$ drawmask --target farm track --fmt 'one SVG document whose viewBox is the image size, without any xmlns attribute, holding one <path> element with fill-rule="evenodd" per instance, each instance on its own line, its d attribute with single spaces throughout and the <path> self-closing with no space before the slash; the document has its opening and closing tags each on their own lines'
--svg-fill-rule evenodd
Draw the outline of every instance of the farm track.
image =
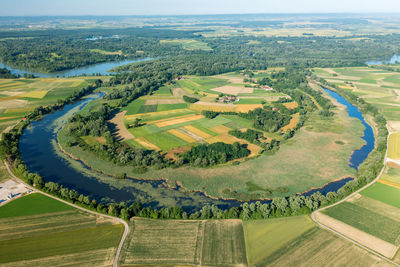
<svg viewBox="0 0 400 267">
<path fill-rule="evenodd" d="M 386 166 L 387 157 L 388 151 L 388 149 L 387 149 L 385 155 L 384 161 L 384 165 L 376 178 L 368 184 L 357 190 L 348 196 L 341 200 L 335 203 L 325 207 L 319 209 L 313 212 L 311 215 L 312 220 L 321 227 L 345 239 L 369 252 L 382 259 L 396 266 L 400 266 L 400 264 L 396 263 L 390 259 L 371 249 L 350 238 L 331 228 L 321 223 L 316 219 L 316 215 L 317 213 L 322 211 L 340 204 L 346 201 L 362 191 L 370 186 L 374 184 L 379 180 L 383 173 Z M 387 146 L 388 148 L 389 142 L 389 138 L 392 133 L 390 131 L 387 138 Z"/>
<path fill-rule="evenodd" d="M 124 225 L 124 232 L 121 238 L 121 240 L 118 246 L 115 257 L 113 265 L 113 267 L 117 267 L 120 254 L 122 247 L 129 232 L 129 227 L 127 223 L 123 220 L 122 219 L 111 216 L 88 210 L 79 206 L 58 198 L 54 196 L 38 190 L 31 186 L 27 184 L 12 173 L 6 161 L 4 161 L 4 164 L 10 176 L 26 186 L 26 187 L 30 188 L 33 192 L 37 192 L 51 198 L 78 209 L 94 215 L 102 216 L 103 217 L 118 221 Z"/>
</svg>

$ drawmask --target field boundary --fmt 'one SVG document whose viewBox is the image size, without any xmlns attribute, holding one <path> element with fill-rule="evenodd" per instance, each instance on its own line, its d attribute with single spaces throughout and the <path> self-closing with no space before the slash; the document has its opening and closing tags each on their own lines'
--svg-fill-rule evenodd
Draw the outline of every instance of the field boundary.
<svg viewBox="0 0 400 267">
<path fill-rule="evenodd" d="M 32 190 L 32 193 L 35 192 L 39 193 L 48 197 L 56 200 L 73 207 L 75 208 L 94 215 L 103 216 L 103 217 L 118 221 L 124 225 L 124 232 L 121 238 L 121 240 L 116 251 L 113 267 L 118 267 L 118 262 L 121 250 L 124 243 L 129 232 L 129 227 L 128 225 L 123 219 L 103 214 L 90 210 L 84 208 L 64 200 L 58 198 L 54 196 L 39 190 L 27 184 L 19 178 L 13 174 L 9 167 L 8 163 L 4 160 L 4 164 L 10 176 L 15 179 L 19 182 L 23 184 L 27 187 Z"/>
<path fill-rule="evenodd" d="M 319 209 L 313 212 L 311 215 L 312 220 L 322 228 L 327 230 L 347 240 L 363 249 L 396 266 L 400 266 L 400 264 L 396 263 L 390 259 L 383 255 L 367 247 L 352 239 L 322 223 L 317 220 L 316 215 L 317 213 L 340 204 L 348 200 L 365 189 L 374 184 L 378 181 L 384 172 L 386 165 L 386 161 L 388 152 L 388 148 L 386 151 L 384 159 L 384 165 L 381 170 L 377 177 L 372 181 L 366 185 L 359 189 L 355 191 L 343 199 L 337 202 L 327 206 Z M 389 142 L 389 138 L 392 133 L 390 131 L 387 137 L 387 148 L 388 146 Z"/>
</svg>

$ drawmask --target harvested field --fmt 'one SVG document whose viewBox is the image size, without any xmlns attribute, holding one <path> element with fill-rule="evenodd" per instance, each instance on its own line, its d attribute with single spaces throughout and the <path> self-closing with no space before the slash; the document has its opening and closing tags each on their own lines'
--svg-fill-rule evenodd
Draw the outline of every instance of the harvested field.
<svg viewBox="0 0 400 267">
<path fill-rule="evenodd" d="M 134 136 L 128 130 L 125 125 L 124 121 L 124 117 L 127 111 L 123 111 L 114 115 L 109 121 L 109 123 L 111 123 L 115 129 L 115 133 L 114 134 L 116 135 L 117 139 L 122 141 L 134 138 Z"/>
<path fill-rule="evenodd" d="M 232 129 L 223 125 L 219 125 L 215 126 L 210 128 L 208 128 L 212 131 L 219 134 L 226 134 L 230 131 L 232 130 Z"/>
<path fill-rule="evenodd" d="M 147 140 L 143 137 L 140 137 L 133 139 L 142 146 L 148 149 L 153 150 L 162 150 L 159 147 L 153 144 Z"/>
<path fill-rule="evenodd" d="M 198 129 L 191 125 L 186 125 L 188 126 L 184 126 L 185 129 L 203 138 L 210 138 L 211 136 L 211 135 L 199 129 Z"/>
<path fill-rule="evenodd" d="M 189 143 L 193 143 L 197 140 L 187 134 L 183 132 L 176 129 L 170 129 L 172 130 L 168 130 L 168 132 L 176 136 L 177 137 L 182 139 Z"/>
<path fill-rule="evenodd" d="M 34 98 L 38 98 L 40 99 L 45 97 L 48 92 L 49 91 L 32 91 L 19 95 L 17 96 L 19 97 Z"/>
<path fill-rule="evenodd" d="M 241 220 L 210 220 L 205 222 L 203 242 L 201 256 L 202 254 L 201 264 L 205 266 L 246 266 L 247 261 L 246 258 L 246 251 L 243 228 Z"/>
<path fill-rule="evenodd" d="M 316 212 L 316 219 L 323 224 L 335 230 L 369 248 L 389 258 L 393 258 L 398 248 L 397 246 L 374 236 L 347 224 L 343 222 L 333 218 L 320 212 Z M 357 220 L 363 220 L 361 217 Z M 367 224 L 372 221 L 368 221 Z M 334 208 L 338 206 L 332 207 Z"/>
<path fill-rule="evenodd" d="M 246 113 L 250 111 L 258 108 L 262 108 L 264 106 L 261 104 L 238 104 L 236 107 L 236 112 Z"/>
<path fill-rule="evenodd" d="M 298 103 L 294 101 L 292 102 L 283 103 L 284 106 L 289 109 L 293 109 L 298 107 Z"/>
<path fill-rule="evenodd" d="M 184 99 L 148 99 L 145 101 L 145 105 L 152 105 L 167 104 L 171 104 L 186 103 L 182 100 Z"/>
<path fill-rule="evenodd" d="M 246 113 L 257 108 L 263 108 L 262 104 L 236 104 L 238 105 L 228 104 L 216 103 L 202 102 L 200 101 L 196 103 L 191 105 L 190 108 L 194 110 L 201 111 L 205 110 L 209 111 L 222 112 L 239 112 Z"/>
<path fill-rule="evenodd" d="M 254 88 L 241 86 L 237 86 L 225 85 L 227 86 L 223 86 L 212 89 L 213 91 L 231 95 L 246 94 L 253 93 Z"/>
<path fill-rule="evenodd" d="M 281 128 L 281 131 L 284 132 L 288 130 L 294 130 L 296 127 L 300 119 L 300 115 L 301 114 L 297 113 L 293 115 L 292 116 L 292 117 L 288 125 L 285 126 Z"/>
<path fill-rule="evenodd" d="M 246 255 L 242 224 L 241 220 L 226 220 L 194 221 L 172 220 L 155 220 L 138 218 L 134 220 L 133 230 L 127 240 L 127 244 L 122 253 L 121 258 L 121 264 L 159 264 L 217 266 L 246 266 Z"/>
<path fill-rule="evenodd" d="M 205 116 L 201 115 L 189 115 L 191 116 L 179 117 L 178 117 L 170 119 L 160 122 L 153 123 L 157 126 L 160 127 L 164 127 L 174 125 L 176 124 L 188 122 L 202 119 Z"/>
<path fill-rule="evenodd" d="M 122 256 L 123 264 L 167 264 L 198 264 L 201 256 L 200 247 L 203 237 L 203 225 L 202 221 L 187 221 L 165 220 L 160 220 L 140 219 L 138 218 L 134 220 L 134 228 L 131 235 L 131 239 L 126 241 L 128 245 L 126 250 L 126 254 Z"/>
<path fill-rule="evenodd" d="M 396 160 L 400 159 L 400 133 L 394 133 L 390 135 L 389 139 L 388 150 L 388 154 L 387 156 L 392 159 Z"/>
</svg>

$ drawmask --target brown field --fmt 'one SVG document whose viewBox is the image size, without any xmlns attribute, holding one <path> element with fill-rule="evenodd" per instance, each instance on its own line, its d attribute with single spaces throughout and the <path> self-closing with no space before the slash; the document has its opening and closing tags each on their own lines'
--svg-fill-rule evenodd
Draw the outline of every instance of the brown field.
<svg viewBox="0 0 400 267">
<path fill-rule="evenodd" d="M 185 129 L 203 138 L 209 138 L 212 136 L 207 133 L 200 130 L 190 125 L 186 125 L 188 126 L 184 126 L 184 130 Z"/>
<path fill-rule="evenodd" d="M 289 123 L 289 124 L 281 128 L 281 131 L 284 132 L 288 130 L 293 130 L 297 125 L 300 119 L 300 115 L 301 114 L 297 113 L 293 115 L 292 114 L 292 118 Z"/>
<path fill-rule="evenodd" d="M 344 86 L 340 85 L 339 88 L 346 89 L 354 89 L 354 87 L 350 86 Z"/>
<path fill-rule="evenodd" d="M 12 116 L 10 117 L 0 117 L 0 120 L 6 120 L 10 119 L 17 118 L 16 116 Z"/>
<path fill-rule="evenodd" d="M 353 227 L 340 221 L 326 215 L 320 212 L 316 212 L 316 219 L 323 224 L 330 228 L 335 230 L 369 248 L 389 258 L 393 258 L 398 248 L 396 246 L 378 238 Z"/>
<path fill-rule="evenodd" d="M 210 143 L 223 142 L 229 144 L 233 144 L 233 143 L 242 141 L 242 140 L 228 134 L 223 134 L 221 135 L 216 136 L 206 139 L 205 141 L 210 144 Z"/>
<path fill-rule="evenodd" d="M 197 140 L 183 132 L 176 129 L 170 129 L 172 130 L 168 130 L 168 132 L 176 136 L 181 139 L 182 139 L 189 143 L 193 143 Z"/>
<path fill-rule="evenodd" d="M 184 147 L 177 147 L 169 150 L 165 153 L 165 157 L 167 157 L 169 159 L 176 160 L 178 158 L 177 154 L 183 154 L 183 153 L 188 151 L 192 148 L 190 146 L 186 146 Z"/>
<path fill-rule="evenodd" d="M 252 110 L 259 108 L 263 108 L 263 105 L 261 104 L 238 104 L 236 107 L 236 112 L 239 112 L 246 113 Z"/>
<path fill-rule="evenodd" d="M 154 122 L 152 123 L 159 127 L 164 127 L 187 122 L 198 120 L 204 118 L 204 116 L 202 115 L 190 115 L 190 116 L 171 118 L 165 121 L 154 123 Z"/>
<path fill-rule="evenodd" d="M 253 93 L 254 89 L 250 87 L 238 86 L 233 86 L 227 85 L 225 86 L 219 87 L 212 89 L 214 91 L 226 94 L 235 95 L 237 95 L 241 93 Z"/>
<path fill-rule="evenodd" d="M 145 103 L 145 105 L 149 105 L 166 104 L 171 104 L 186 103 L 182 100 L 184 99 L 147 99 Z"/>
<path fill-rule="evenodd" d="M 129 132 L 124 123 L 124 119 L 125 113 L 128 111 L 122 111 L 124 112 L 120 112 L 114 115 L 114 117 L 109 120 L 110 123 L 115 125 L 115 127 L 117 130 L 116 135 L 119 140 L 126 140 L 134 138 L 134 136 Z"/>
<path fill-rule="evenodd" d="M 203 111 L 203 110 L 219 112 L 235 112 L 236 110 L 236 106 L 232 104 L 231 104 L 212 103 L 200 101 L 196 103 L 191 105 L 190 104 L 190 108 L 197 111 Z"/>
<path fill-rule="evenodd" d="M 289 109 L 293 109 L 298 107 L 298 103 L 294 101 L 292 102 L 283 103 L 284 106 Z"/>
<path fill-rule="evenodd" d="M 143 137 L 137 137 L 139 138 L 135 138 L 136 143 L 137 142 L 144 147 L 145 147 L 151 150 L 161 150 L 161 149 L 147 140 Z"/>
</svg>

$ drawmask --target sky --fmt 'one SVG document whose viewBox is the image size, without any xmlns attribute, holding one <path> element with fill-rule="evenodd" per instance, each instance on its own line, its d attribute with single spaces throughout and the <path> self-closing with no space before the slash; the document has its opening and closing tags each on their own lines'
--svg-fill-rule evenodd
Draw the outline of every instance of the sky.
<svg viewBox="0 0 400 267">
<path fill-rule="evenodd" d="M 395 13 L 400 12 L 400 0 L 0 0 L 0 16 L 18 16 L 61 15 L 167 15 L 200 14 L 232 14 L 255 13 L 358 13 L 385 12 Z"/>
</svg>

